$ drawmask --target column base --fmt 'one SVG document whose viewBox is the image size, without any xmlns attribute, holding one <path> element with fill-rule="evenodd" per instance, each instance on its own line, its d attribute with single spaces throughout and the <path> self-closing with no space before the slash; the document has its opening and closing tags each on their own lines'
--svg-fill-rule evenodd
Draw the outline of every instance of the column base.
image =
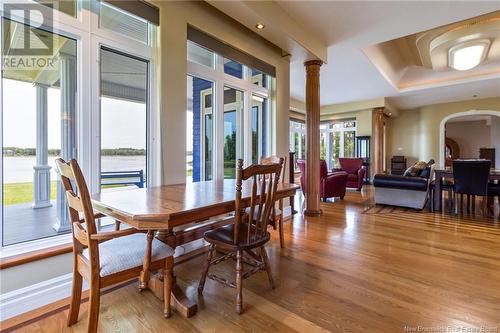
<svg viewBox="0 0 500 333">
<path fill-rule="evenodd" d="M 61 223 L 58 219 L 57 222 L 52 226 L 55 231 L 59 233 L 70 231 L 71 231 L 71 227 L 69 224 L 63 223 Z"/>
<path fill-rule="evenodd" d="M 305 216 L 312 217 L 317 217 L 322 215 L 323 211 L 321 209 L 317 210 L 315 210 L 305 209 L 303 213 Z"/>
<path fill-rule="evenodd" d="M 50 201 L 48 202 L 41 202 L 33 203 L 32 206 L 33 209 L 45 208 L 53 206 L 53 205 Z"/>
</svg>

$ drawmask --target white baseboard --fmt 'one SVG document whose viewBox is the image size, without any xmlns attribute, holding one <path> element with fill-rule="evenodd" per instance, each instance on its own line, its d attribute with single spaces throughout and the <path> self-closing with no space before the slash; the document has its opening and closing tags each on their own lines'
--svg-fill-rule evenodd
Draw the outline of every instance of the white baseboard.
<svg viewBox="0 0 500 333">
<path fill-rule="evenodd" d="M 55 302 L 70 296 L 71 292 L 72 278 L 73 274 L 70 273 L 23 288 L 19 289 L 0 295 L 0 321 L 5 320 Z M 88 288 L 85 282 L 83 288 L 84 290 Z"/>
<path fill-rule="evenodd" d="M 292 218 L 292 214 L 291 207 L 290 205 L 283 207 L 283 220 Z"/>
</svg>

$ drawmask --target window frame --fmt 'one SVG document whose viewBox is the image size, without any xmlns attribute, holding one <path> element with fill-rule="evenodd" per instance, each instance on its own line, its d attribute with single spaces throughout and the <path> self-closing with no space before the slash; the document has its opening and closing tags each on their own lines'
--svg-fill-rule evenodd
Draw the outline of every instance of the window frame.
<svg viewBox="0 0 500 333">
<path fill-rule="evenodd" d="M 242 137 L 243 139 L 243 152 L 239 157 L 237 152 L 237 158 L 243 158 L 245 166 L 252 164 L 252 130 L 251 126 L 252 106 L 252 94 L 266 99 L 268 113 L 267 114 L 268 132 L 267 151 L 272 152 L 273 150 L 272 143 L 274 140 L 271 135 L 273 126 L 273 113 L 271 100 L 274 96 L 271 87 L 271 80 L 273 79 L 270 75 L 266 75 L 267 84 L 267 88 L 260 87 L 252 82 L 251 69 L 243 64 L 243 78 L 240 79 L 224 72 L 224 56 L 214 52 L 214 64 L 213 68 L 188 60 L 187 47 L 186 48 L 187 75 L 199 78 L 213 82 L 212 110 L 214 131 L 213 141 L 212 168 L 212 180 L 219 180 L 224 179 L 224 156 L 223 152 L 224 148 L 224 139 L 223 135 L 224 125 L 223 121 L 224 101 L 224 87 L 232 88 L 243 92 L 243 116 L 238 118 L 239 123 L 237 126 L 243 129 Z M 205 174 L 203 173 L 201 178 L 205 180 Z M 187 43 L 195 43 L 188 40 Z"/>
<path fill-rule="evenodd" d="M 327 156 L 326 160 L 328 168 L 331 169 L 340 166 L 336 165 L 331 165 L 332 158 L 329 154 L 329 150 L 330 146 L 329 137 L 332 133 L 340 132 L 340 140 L 339 144 L 340 148 L 339 153 L 339 158 L 345 157 L 345 132 L 354 132 L 354 138 L 356 137 L 357 131 L 357 120 L 353 119 L 343 119 L 341 120 L 336 120 L 322 121 L 319 126 L 326 125 L 326 128 L 322 129 L 320 127 L 320 135 L 325 134 L 327 135 L 327 139 L 325 143 L 326 152 Z M 344 124 L 348 122 L 354 122 L 354 127 L 346 127 Z M 340 128 L 336 130 L 335 125 L 337 125 L 340 124 Z M 355 146 L 354 151 L 355 153 Z"/>
<path fill-rule="evenodd" d="M 161 185 L 161 155 L 158 90 L 159 86 L 157 45 L 158 41 L 158 31 L 152 24 L 148 24 L 149 45 L 133 39 L 129 39 L 118 33 L 99 27 L 99 4 L 98 0 L 88 1 L 77 0 L 76 17 L 64 13 L 31 0 L 17 0 L 15 4 L 23 5 L 28 4 L 41 13 L 51 13 L 53 19 L 44 21 L 40 15 L 31 15 L 29 25 L 44 28 L 54 33 L 76 40 L 77 49 L 76 54 L 76 83 L 77 87 L 76 106 L 76 136 L 77 156 L 88 184 L 91 194 L 99 193 L 100 189 L 100 72 L 99 62 L 99 53 L 101 45 L 148 61 L 147 134 L 147 175 L 147 186 Z M 8 258 L 37 251 L 38 252 L 71 243 L 71 233 L 62 234 L 5 246 L 0 244 L 0 258 L 4 260 Z M 4 12 L 3 4 L 0 4 L 0 20 L 6 18 L 24 24 L 23 18 Z M 3 176 L 0 172 L 0 199 L 3 203 Z M 3 80 L 0 80 L 0 94 L 3 94 Z M 3 210 L 0 216 L 0 224 L 3 224 Z M 3 232 L 3 225 L 0 229 L 0 240 Z M 0 164 L 3 168 L 3 158 L 0 158 Z M 3 148 L 3 140 L 0 136 L 0 142 Z M 3 72 L 0 67 L 0 74 L 3 78 Z M 3 27 L 0 23 L 0 35 Z M 0 117 L 0 126 L 3 126 L 2 120 Z M 4 105 L 0 105 L 1 111 Z"/>
</svg>

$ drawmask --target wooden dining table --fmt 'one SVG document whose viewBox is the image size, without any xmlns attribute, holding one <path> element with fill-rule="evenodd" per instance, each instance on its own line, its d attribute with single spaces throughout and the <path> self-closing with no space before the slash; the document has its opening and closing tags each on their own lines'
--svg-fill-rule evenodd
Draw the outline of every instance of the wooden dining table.
<svg viewBox="0 0 500 333">
<path fill-rule="evenodd" d="M 435 175 L 435 183 L 434 206 L 434 211 L 438 212 L 442 212 L 442 186 L 444 178 L 453 178 L 453 172 L 452 168 L 438 168 L 434 169 Z M 490 168 L 490 173 L 489 180 L 500 180 L 500 169 Z"/>
<path fill-rule="evenodd" d="M 235 179 L 226 179 L 219 181 L 206 181 L 174 185 L 159 186 L 140 189 L 120 190 L 116 191 L 110 190 L 93 195 L 92 202 L 95 210 L 139 230 L 156 230 L 156 238 L 166 243 L 174 249 L 178 246 L 202 238 L 205 232 L 228 223 L 228 219 L 222 219 L 213 223 L 205 223 L 209 218 L 233 212 L 235 208 Z M 197 311 L 197 303 L 187 297 L 184 291 L 175 283 L 172 289 L 173 303 L 177 311 L 186 317 L 192 317 Z M 299 186 L 287 183 L 279 183 L 275 197 L 275 201 L 289 197 L 293 197 Z M 251 184 L 248 180 L 242 184 L 242 201 L 245 206 L 249 204 L 251 192 Z M 161 281 L 155 280 L 153 284 L 163 283 Z M 151 279 L 158 279 L 153 274 Z M 156 296 L 162 297 L 159 291 Z M 156 290 L 161 290 L 161 288 L 150 288 Z"/>
</svg>

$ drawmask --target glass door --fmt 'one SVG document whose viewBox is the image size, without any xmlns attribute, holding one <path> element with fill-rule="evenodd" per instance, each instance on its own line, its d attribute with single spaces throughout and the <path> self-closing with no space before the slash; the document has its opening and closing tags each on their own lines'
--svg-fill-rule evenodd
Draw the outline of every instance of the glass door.
<svg viewBox="0 0 500 333">
<path fill-rule="evenodd" d="M 100 182 L 103 189 L 129 186 L 127 187 L 141 188 L 146 186 L 147 175 L 148 129 L 148 73 L 149 61 L 104 47 L 100 48 L 100 125 L 101 141 L 100 146 L 101 158 L 100 162 L 101 168 Z"/>
<path fill-rule="evenodd" d="M 2 152 L 2 215 L 2 246 L 23 242 L 70 232 L 71 228 L 69 223 L 64 190 L 55 169 L 55 159 L 61 157 L 68 160 L 76 157 L 76 143 L 77 49 L 77 42 L 73 39 L 11 20 L 2 18 L 2 110 L 1 114 Z"/>
<path fill-rule="evenodd" d="M 244 92 L 236 89 L 224 86 L 224 98 L 223 135 L 224 149 L 223 153 L 224 161 L 223 165 L 224 169 L 224 178 L 228 178 L 231 179 L 236 177 L 236 160 L 243 157 L 243 123 L 244 101 Z"/>
<path fill-rule="evenodd" d="M 268 122 L 267 115 L 267 98 L 261 97 L 257 95 L 252 95 L 251 131 L 252 137 L 252 163 L 257 164 L 260 162 L 260 158 L 267 155 L 267 150 L 266 152 L 267 144 L 266 140 L 267 138 L 266 132 L 267 133 Z"/>
</svg>

